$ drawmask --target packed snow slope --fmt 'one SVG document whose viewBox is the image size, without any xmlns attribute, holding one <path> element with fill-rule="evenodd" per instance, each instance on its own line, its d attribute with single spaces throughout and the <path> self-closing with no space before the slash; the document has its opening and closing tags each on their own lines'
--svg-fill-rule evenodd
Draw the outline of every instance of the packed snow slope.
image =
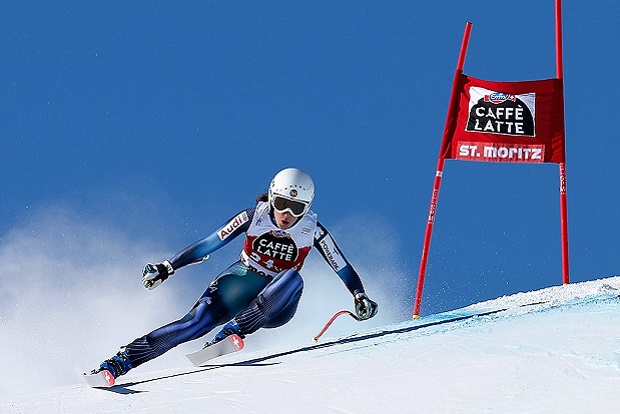
<svg viewBox="0 0 620 414">
<path fill-rule="evenodd" d="M 231 413 L 438 413 L 596 413 L 617 412 L 620 402 L 620 276 L 597 280 L 555 287 L 503 297 L 452 311 L 341 338 L 322 338 L 319 344 L 239 353 L 224 357 L 215 364 L 197 368 L 180 367 L 161 371 L 135 370 L 120 378 L 116 387 L 106 390 L 88 388 L 76 377 L 74 385 L 21 394 L 1 395 L 0 413 L 125 413 L 129 412 L 170 413 L 222 412 Z"/>
</svg>

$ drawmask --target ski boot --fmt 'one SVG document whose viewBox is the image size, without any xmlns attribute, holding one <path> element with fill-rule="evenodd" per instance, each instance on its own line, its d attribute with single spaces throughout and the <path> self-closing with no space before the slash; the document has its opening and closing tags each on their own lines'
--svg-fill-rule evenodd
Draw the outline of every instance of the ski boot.
<svg viewBox="0 0 620 414">
<path fill-rule="evenodd" d="M 216 334 L 212 340 L 206 343 L 203 348 L 213 345 L 223 340 L 229 336 L 235 334 L 241 338 L 245 338 L 245 335 L 241 334 L 239 326 L 234 319 L 223 326 L 221 330 Z"/>
<path fill-rule="evenodd" d="M 95 377 L 102 377 L 107 384 L 98 384 L 101 386 L 113 386 L 116 378 L 128 372 L 132 367 L 131 362 L 125 350 L 121 349 L 116 355 L 102 362 L 99 368 L 92 370 L 88 376 L 92 378 Z"/>
</svg>

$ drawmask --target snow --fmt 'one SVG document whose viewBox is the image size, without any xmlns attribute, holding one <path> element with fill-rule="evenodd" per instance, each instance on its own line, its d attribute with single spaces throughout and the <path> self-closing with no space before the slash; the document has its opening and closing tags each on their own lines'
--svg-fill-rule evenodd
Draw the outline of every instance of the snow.
<svg viewBox="0 0 620 414">
<path fill-rule="evenodd" d="M 120 378 L 117 387 L 107 390 L 87 388 L 78 376 L 71 385 L 8 393 L 0 391 L 0 413 L 124 413 L 129 412 L 168 413 L 222 412 L 235 413 L 410 413 L 487 413 L 614 412 L 620 401 L 620 277 L 606 278 L 506 296 L 453 311 L 374 329 L 343 338 L 329 338 L 331 331 L 316 345 L 279 345 L 271 349 L 253 350 L 249 348 L 216 361 L 218 365 L 190 369 L 189 364 L 172 369 L 150 370 L 147 364 Z M 455 322 L 438 323 L 453 318 L 463 318 Z M 472 316 L 483 312 L 495 312 L 482 316 Z M 334 326 L 345 322 L 338 319 Z"/>
</svg>

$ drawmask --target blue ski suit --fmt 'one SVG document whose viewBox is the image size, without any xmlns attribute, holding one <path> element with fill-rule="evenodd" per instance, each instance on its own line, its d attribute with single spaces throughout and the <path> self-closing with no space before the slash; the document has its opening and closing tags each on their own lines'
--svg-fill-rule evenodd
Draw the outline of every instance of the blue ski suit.
<svg viewBox="0 0 620 414">
<path fill-rule="evenodd" d="M 190 264 L 201 262 L 210 254 L 244 233 L 246 237 L 239 261 L 234 263 L 216 277 L 185 316 L 133 341 L 125 347 L 133 368 L 160 355 L 182 343 L 202 337 L 216 327 L 234 318 L 238 324 L 242 335 L 248 335 L 261 328 L 274 328 L 286 323 L 294 316 L 303 288 L 303 281 L 299 273 L 310 250 L 314 247 L 337 274 L 353 296 L 365 291 L 359 275 L 342 253 L 330 234 L 318 220 L 316 214 L 310 210 L 288 230 L 281 230 L 275 224 L 275 220 L 267 202 L 258 201 L 255 207 L 246 209 L 233 217 L 216 231 L 205 238 L 189 246 L 170 259 L 171 266 L 176 270 Z"/>
</svg>

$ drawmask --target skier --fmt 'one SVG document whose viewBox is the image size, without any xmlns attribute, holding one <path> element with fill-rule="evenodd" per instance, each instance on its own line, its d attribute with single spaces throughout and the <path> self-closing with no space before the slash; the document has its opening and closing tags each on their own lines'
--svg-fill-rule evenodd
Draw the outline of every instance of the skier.
<svg viewBox="0 0 620 414">
<path fill-rule="evenodd" d="M 115 378 L 185 342 L 199 338 L 223 323 L 221 330 L 205 346 L 215 344 L 233 333 L 243 338 L 261 328 L 274 328 L 286 324 L 295 314 L 303 287 L 300 271 L 311 248 L 315 247 L 344 283 L 353 296 L 357 315 L 360 320 L 369 319 L 376 314 L 379 305 L 367 296 L 359 275 L 343 255 L 330 234 L 318 220 L 316 215 L 310 208 L 314 198 L 314 185 L 310 176 L 297 168 L 288 168 L 277 173 L 271 182 L 268 192 L 258 197 L 256 205 L 242 211 L 209 236 L 189 246 L 170 259 L 156 264 L 148 264 L 143 268 L 142 284 L 149 289 L 154 289 L 182 267 L 203 261 L 212 253 L 243 233 L 247 236 L 239 259 L 214 279 L 188 313 L 182 318 L 157 329 L 124 346 L 117 354 L 101 363 L 92 373 L 111 374 L 110 386 Z"/>
</svg>

